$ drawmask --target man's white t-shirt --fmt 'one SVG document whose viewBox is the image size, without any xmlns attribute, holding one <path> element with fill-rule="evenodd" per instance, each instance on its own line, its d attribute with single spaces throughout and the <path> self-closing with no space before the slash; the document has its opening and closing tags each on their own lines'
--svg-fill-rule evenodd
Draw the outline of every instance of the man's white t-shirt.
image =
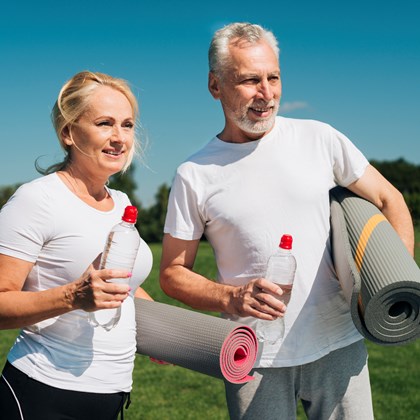
<svg viewBox="0 0 420 420">
<path fill-rule="evenodd" d="M 94 209 L 75 196 L 55 173 L 35 180 L 20 187 L 0 212 L 0 253 L 35 263 L 23 287 L 23 291 L 36 292 L 67 284 L 79 278 L 102 251 L 108 234 L 112 227 L 120 221 L 126 206 L 130 204 L 128 197 L 123 192 L 108 189 L 114 201 L 114 207 L 111 211 L 105 212 Z M 129 296 L 122 305 L 121 318 L 117 326 L 108 332 L 101 328 L 93 328 L 88 322 L 88 312 L 77 310 L 23 328 L 8 356 L 10 363 L 34 379 L 54 387 L 78 391 L 103 393 L 128 392 L 131 388 L 136 345 L 136 329 L 133 296 Z M 130 284 L 133 293 L 149 274 L 152 264 L 152 254 L 147 244 L 142 239 Z"/>
<path fill-rule="evenodd" d="M 349 309 L 337 280 L 330 254 L 330 219 L 329 190 L 337 185 L 347 186 L 362 176 L 368 164 L 366 158 L 345 136 L 327 124 L 309 120 L 299 120 L 277 117 L 274 128 L 260 140 L 240 144 L 221 141 L 216 137 L 179 167 L 172 185 L 164 231 L 174 237 L 186 240 L 196 240 L 204 234 L 213 248 L 218 268 L 218 281 L 223 284 L 242 285 L 257 277 L 264 277 L 268 258 L 277 249 L 282 233 L 290 234 L 294 237 L 293 252 L 297 261 L 297 270 L 291 299 L 285 319 L 286 330 L 283 342 L 275 345 L 264 344 L 255 367 L 269 367 L 294 366 L 314 361 L 334 350 L 348 345 L 362 338 L 353 325 Z M 224 314 L 227 318 L 255 326 L 256 318 L 245 318 Z"/>
</svg>

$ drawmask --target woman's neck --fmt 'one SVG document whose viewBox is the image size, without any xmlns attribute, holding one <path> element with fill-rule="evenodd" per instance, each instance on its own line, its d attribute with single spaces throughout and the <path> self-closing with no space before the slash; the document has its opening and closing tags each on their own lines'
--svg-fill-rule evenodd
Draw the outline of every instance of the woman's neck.
<svg viewBox="0 0 420 420">
<path fill-rule="evenodd" d="M 69 165 L 61 171 L 58 172 L 59 176 L 65 183 L 68 188 L 79 198 L 90 206 L 103 210 L 110 210 L 113 206 L 113 201 L 108 191 L 105 187 L 106 180 L 95 180 L 94 177 L 84 175 L 80 170 Z"/>
</svg>

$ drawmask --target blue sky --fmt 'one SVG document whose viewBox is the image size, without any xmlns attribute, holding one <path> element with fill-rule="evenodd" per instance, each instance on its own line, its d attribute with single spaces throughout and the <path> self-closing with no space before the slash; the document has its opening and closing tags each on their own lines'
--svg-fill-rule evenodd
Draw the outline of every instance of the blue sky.
<svg viewBox="0 0 420 420">
<path fill-rule="evenodd" d="M 223 116 L 220 106 L 207 91 L 207 51 L 213 32 L 225 24 L 235 21 L 248 21 L 261 24 L 274 32 L 280 42 L 283 91 L 280 113 L 288 117 L 317 119 L 329 123 L 347 135 L 364 153 L 368 159 L 393 160 L 402 157 L 411 163 L 420 164 L 420 24 L 420 3 L 416 1 L 321 1 L 277 0 L 266 3 L 246 1 L 118 1 L 19 1 L 3 4 L 0 14 L 0 55 L 1 131 L 0 186 L 27 181 L 39 176 L 34 168 L 34 160 L 43 154 L 40 164 L 45 166 L 61 159 L 62 155 L 50 123 L 50 110 L 63 83 L 77 72 L 86 69 L 108 73 L 129 80 L 139 100 L 141 115 L 141 137 L 147 141 L 145 164 L 137 163 L 135 175 L 138 186 L 137 195 L 144 205 L 151 205 L 158 186 L 171 181 L 178 164 L 223 129 Z"/>
</svg>

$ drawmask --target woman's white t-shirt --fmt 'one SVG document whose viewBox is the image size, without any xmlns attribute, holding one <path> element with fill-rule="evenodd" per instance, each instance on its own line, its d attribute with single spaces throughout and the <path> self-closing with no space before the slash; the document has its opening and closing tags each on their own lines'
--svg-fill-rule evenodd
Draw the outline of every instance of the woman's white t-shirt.
<svg viewBox="0 0 420 420">
<path fill-rule="evenodd" d="M 94 209 L 75 196 L 55 173 L 25 184 L 20 187 L 0 212 L 0 253 L 35 263 L 23 287 L 23 291 L 36 292 L 67 284 L 79 278 L 102 251 L 108 234 L 112 227 L 120 221 L 126 206 L 130 204 L 128 197 L 123 192 L 108 189 L 115 204 L 113 210 L 105 212 Z M 136 345 L 136 330 L 133 295 L 123 302 L 120 323 L 109 332 L 101 328 L 94 328 L 87 322 L 88 312 L 77 310 L 23 328 L 9 354 L 8 361 L 32 378 L 46 384 L 63 389 L 99 393 L 128 392 L 131 388 Z M 147 244 L 142 239 L 131 281 L 132 294 L 148 275 L 152 265 L 152 254 Z"/>
</svg>

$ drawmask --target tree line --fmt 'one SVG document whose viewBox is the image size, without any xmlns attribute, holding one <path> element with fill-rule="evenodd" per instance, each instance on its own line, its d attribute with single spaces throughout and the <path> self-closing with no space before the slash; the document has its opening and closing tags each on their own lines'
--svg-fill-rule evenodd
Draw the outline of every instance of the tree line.
<svg viewBox="0 0 420 420">
<path fill-rule="evenodd" d="M 138 226 L 137 226 L 142 237 L 147 243 L 161 242 L 163 235 L 163 230 L 170 187 L 165 183 L 159 186 L 154 198 L 154 204 L 146 208 L 142 205 L 141 201 L 137 198 L 135 192 L 137 187 L 134 177 L 135 165 L 132 165 L 126 173 L 121 175 L 117 174 L 110 178 L 109 187 L 123 191 L 129 196 L 132 203 L 138 207 L 139 211 Z M 408 162 L 402 158 L 392 161 L 381 161 L 371 160 L 370 163 L 377 169 L 403 194 L 412 216 L 415 225 L 420 224 L 420 165 L 416 165 Z M 19 183 L 14 185 L 0 187 L 0 208 L 4 205 L 11 196 L 20 185 Z"/>
</svg>

